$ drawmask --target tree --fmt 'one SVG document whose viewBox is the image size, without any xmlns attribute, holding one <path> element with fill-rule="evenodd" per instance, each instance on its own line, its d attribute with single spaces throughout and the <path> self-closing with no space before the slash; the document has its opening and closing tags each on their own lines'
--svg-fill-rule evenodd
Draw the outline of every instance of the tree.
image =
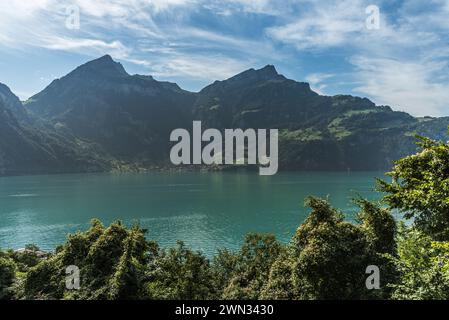
<svg viewBox="0 0 449 320">
<path fill-rule="evenodd" d="M 382 289 L 378 290 L 370 291 L 369 297 L 372 298 L 386 299 L 390 297 L 392 289 L 385 284 L 397 281 L 397 271 L 394 265 L 388 257 L 396 257 L 397 253 L 397 245 L 396 241 L 397 231 L 397 224 L 389 209 L 380 207 L 380 205 L 361 198 L 353 200 L 361 208 L 357 217 L 368 241 L 367 254 L 370 258 L 371 264 L 379 267 Z"/>
<path fill-rule="evenodd" d="M 291 300 L 296 299 L 299 295 L 294 285 L 293 278 L 293 270 L 295 263 L 291 253 L 287 251 L 283 251 L 278 257 L 271 266 L 269 274 L 267 281 L 262 290 L 260 298 L 268 300 L 272 299 L 275 300 Z"/>
<path fill-rule="evenodd" d="M 398 209 L 403 213 L 405 218 L 412 219 L 415 226 L 420 230 L 434 239 L 444 241 L 449 239 L 449 144 L 418 136 L 419 140 L 420 151 L 416 154 L 401 159 L 396 161 L 393 170 L 387 174 L 393 178 L 391 183 L 382 180 L 378 180 L 378 190 L 386 193 L 384 200 L 391 208 Z"/>
<path fill-rule="evenodd" d="M 39 263 L 40 260 L 41 262 L 42 257 L 37 254 L 40 250 L 40 249 L 37 245 L 31 244 L 29 244 L 25 246 L 25 250 L 21 252 L 11 252 L 10 256 L 11 256 L 16 263 L 18 268 L 20 272 L 26 272 L 29 268 L 33 267 Z"/>
<path fill-rule="evenodd" d="M 35 266 L 29 269 L 26 275 L 26 278 L 24 284 L 24 298 L 29 299 L 35 299 L 39 300 L 46 299 L 63 299 L 65 275 L 63 273 L 64 268 L 62 267 L 57 259 L 54 257 L 47 260 L 43 260 Z"/>
<path fill-rule="evenodd" d="M 11 259 L 4 257 L 0 256 L 0 300 L 6 300 L 12 298 L 13 294 L 11 288 L 15 279 L 15 275 L 16 267 L 15 263 Z"/>
<path fill-rule="evenodd" d="M 255 233 L 246 235 L 245 241 L 235 258 L 234 272 L 232 272 L 228 282 L 224 289 L 222 298 L 226 299 L 259 299 L 261 292 L 267 281 L 271 267 L 283 249 L 281 245 L 276 239 L 274 235 L 254 234 Z"/>
<path fill-rule="evenodd" d="M 167 251 L 163 250 L 150 266 L 146 287 L 146 297 L 153 299 L 163 299 L 202 300 L 216 298 L 217 288 L 214 286 L 213 275 L 208 259 L 199 252 L 195 252 L 185 247 L 184 243 L 179 241 L 176 247 L 168 249 Z"/>
<path fill-rule="evenodd" d="M 355 224 L 345 221 L 342 213 L 332 208 L 326 200 L 311 197 L 305 202 L 312 210 L 305 222 L 298 228 L 286 253 L 280 256 L 271 268 L 268 281 L 263 291 L 263 297 L 269 299 L 350 299 L 383 298 L 387 293 L 386 289 L 373 291 L 367 290 L 365 284 L 366 276 L 365 271 L 368 265 L 377 265 L 383 272 L 384 279 L 390 279 L 392 270 L 387 265 L 387 259 L 381 255 L 388 253 L 393 253 L 395 249 L 394 240 L 396 227 L 394 220 L 389 211 L 378 207 L 374 204 L 362 199 L 355 200 L 361 209 L 358 215 L 360 224 Z"/>
<path fill-rule="evenodd" d="M 145 283 L 145 274 L 148 263 L 153 260 L 154 256 L 158 253 L 154 245 L 153 250 L 149 250 L 151 245 L 144 239 L 144 234 L 140 228 L 135 225 L 128 233 L 128 235 L 124 242 L 124 249 L 114 273 L 109 281 L 109 287 L 110 289 L 108 299 L 138 299 L 144 297 Z M 147 255 L 147 251 L 151 252 L 150 256 Z"/>
<path fill-rule="evenodd" d="M 217 296 L 222 298 L 224 290 L 231 280 L 234 275 L 236 271 L 237 263 L 239 262 L 239 258 L 238 254 L 231 251 L 227 249 L 220 249 L 214 257 L 212 261 L 212 269 L 214 280 L 215 285 L 218 289 Z"/>
<path fill-rule="evenodd" d="M 119 221 L 111 224 L 107 229 L 97 220 L 93 220 L 91 228 L 87 231 L 69 235 L 65 244 L 57 248 L 55 254 L 32 267 L 27 274 L 24 286 L 26 299 L 135 299 L 143 296 L 146 267 L 157 254 L 158 248 L 156 244 L 145 239 L 145 231 L 138 226 L 128 229 Z M 66 290 L 65 285 L 66 276 L 65 271 L 67 267 L 73 265 L 79 267 L 81 286 L 80 290 Z"/>
<path fill-rule="evenodd" d="M 298 229 L 293 239 L 294 256 L 295 260 L 293 282 L 299 299 L 357 299 L 363 297 L 366 290 L 364 284 L 366 267 L 372 263 L 366 253 L 368 242 L 362 230 L 358 227 L 349 222 L 344 221 L 344 216 L 339 212 L 331 207 L 327 201 L 315 198 L 308 198 L 307 203 L 313 210 L 304 223 Z"/>
<path fill-rule="evenodd" d="M 369 241 L 370 249 L 374 252 L 380 254 L 394 254 L 396 251 L 396 243 L 395 238 L 397 229 L 395 220 L 389 209 L 381 208 L 379 205 L 362 198 L 357 198 L 352 201 L 359 206 L 360 210 L 357 215 L 358 220 L 361 224 L 362 229 L 364 230 Z"/>
<path fill-rule="evenodd" d="M 428 300 L 432 299 L 445 300 L 449 299 L 449 242 L 439 242 L 433 241 L 431 237 L 416 229 L 402 226 L 399 233 L 398 240 L 398 257 L 390 257 L 399 273 L 399 280 L 389 285 L 393 289 L 392 296 L 393 299 L 417 300 Z"/>
</svg>

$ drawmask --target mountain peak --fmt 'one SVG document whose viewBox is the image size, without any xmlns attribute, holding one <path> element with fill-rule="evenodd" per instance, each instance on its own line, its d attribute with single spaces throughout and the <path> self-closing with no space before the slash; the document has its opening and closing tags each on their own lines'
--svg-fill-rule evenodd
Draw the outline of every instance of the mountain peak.
<svg viewBox="0 0 449 320">
<path fill-rule="evenodd" d="M 9 87 L 2 83 L 0 83 L 0 105 L 10 110 L 16 117 L 20 119 L 24 119 L 26 117 L 26 113 L 24 108 L 18 97 L 11 91 Z"/>
<path fill-rule="evenodd" d="M 9 87 L 6 85 L 2 83 L 0 83 L 0 94 L 12 94 L 12 93 Z"/>
<path fill-rule="evenodd" d="M 276 69 L 274 65 L 270 65 L 270 64 L 260 69 L 256 70 L 258 73 L 263 74 L 267 76 L 277 77 L 279 74 Z"/>
<path fill-rule="evenodd" d="M 260 69 L 255 69 L 251 68 L 228 79 L 228 81 L 234 82 L 236 81 L 240 82 L 241 81 L 245 82 L 249 81 L 254 82 L 258 81 L 277 80 L 285 80 L 285 77 L 279 74 L 276 69 L 273 65 L 267 65 Z"/>
<path fill-rule="evenodd" d="M 110 55 L 104 55 L 104 56 L 88 62 L 75 69 L 75 72 L 91 72 L 105 76 L 115 77 L 119 77 L 128 76 L 128 74 L 125 70 L 121 63 L 114 61 Z"/>
<path fill-rule="evenodd" d="M 113 61 L 112 57 L 108 54 L 106 54 L 101 57 L 95 60 L 101 60 L 110 61 L 114 62 Z"/>
</svg>

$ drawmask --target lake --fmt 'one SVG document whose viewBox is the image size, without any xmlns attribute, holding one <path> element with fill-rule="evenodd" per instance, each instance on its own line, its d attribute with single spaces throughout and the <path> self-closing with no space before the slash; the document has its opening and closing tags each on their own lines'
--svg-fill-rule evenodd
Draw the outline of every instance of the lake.
<svg viewBox="0 0 449 320">
<path fill-rule="evenodd" d="M 91 218 L 100 218 L 105 225 L 119 218 L 129 225 L 136 221 L 149 230 L 148 238 L 157 241 L 163 246 L 173 246 L 177 240 L 182 240 L 191 248 L 202 251 L 207 255 L 212 255 L 219 248 L 235 249 L 240 246 L 246 233 L 251 232 L 273 233 L 284 242 L 288 242 L 298 226 L 307 216 L 309 209 L 304 207 L 304 198 L 309 195 L 328 196 L 332 204 L 345 212 L 349 220 L 354 217 L 354 206 L 350 199 L 358 194 L 371 199 L 379 199 L 379 194 L 373 191 L 375 177 L 384 177 L 382 172 L 282 172 L 272 176 L 259 176 L 256 172 L 236 173 L 185 172 L 175 173 L 91 174 L 0 177 L 0 248 L 19 248 L 32 243 L 37 244 L 41 249 L 50 250 L 63 243 L 67 233 L 88 229 Z"/>
</svg>

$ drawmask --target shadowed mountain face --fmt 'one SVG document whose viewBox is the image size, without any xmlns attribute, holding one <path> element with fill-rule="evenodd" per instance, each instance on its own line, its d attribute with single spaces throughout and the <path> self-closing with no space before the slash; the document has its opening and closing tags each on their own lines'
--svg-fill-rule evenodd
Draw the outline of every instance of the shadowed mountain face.
<svg viewBox="0 0 449 320">
<path fill-rule="evenodd" d="M 396 112 L 386 106 L 377 106 L 368 99 L 344 95 L 332 96 L 322 96 L 312 91 L 307 83 L 302 83 L 287 79 L 283 76 L 278 74 L 273 66 L 267 66 L 259 70 L 249 70 L 224 81 L 218 81 L 204 88 L 199 94 L 194 107 L 195 117 L 202 120 L 207 127 L 226 128 L 280 128 L 280 168 L 287 169 L 312 170 L 383 170 L 388 168 L 393 160 L 416 151 L 414 133 L 425 133 L 430 136 L 441 138 L 445 135 L 449 119 L 417 119 L 404 112 Z"/>
<path fill-rule="evenodd" d="M 110 56 L 105 56 L 96 60 L 86 63 L 64 77 L 54 81 L 41 92 L 31 98 L 26 104 L 27 109 L 36 115 L 50 121 L 59 129 L 64 128 L 76 136 L 98 143 L 110 154 L 114 157 L 128 161 L 156 162 L 161 161 L 166 157 L 168 150 L 167 138 L 174 127 L 183 127 L 191 125 L 191 107 L 195 98 L 194 94 L 180 89 L 176 84 L 156 81 L 150 76 L 128 75 L 120 63 L 114 62 Z"/>
<path fill-rule="evenodd" d="M 42 122 L 36 120 L 29 116 L 19 100 L 5 85 L 0 84 L 0 137 L 0 175 L 11 175 L 45 173 L 76 172 L 101 171 L 110 170 L 110 165 L 99 157 L 93 152 L 94 148 L 89 143 L 56 132 Z"/>
<path fill-rule="evenodd" d="M 1 105 L 6 109 L 10 111 L 16 119 L 23 120 L 27 120 L 27 114 L 25 109 L 17 96 L 15 96 L 7 86 L 1 83 L 0 84 L 0 105 Z"/>
<path fill-rule="evenodd" d="M 30 158 L 35 159 L 39 162 L 45 160 L 45 158 L 36 145 L 27 138 L 27 134 L 19 124 L 12 111 L 9 101 L 14 101 L 14 97 L 12 96 L 5 90 L 6 86 L 2 85 L 1 86 L 2 93 L 0 97 L 0 134 L 2 138 L 0 140 L 0 174 L 3 175 L 12 173 L 23 170 L 30 166 L 30 170 L 33 170 L 32 161 L 27 160 Z"/>
<path fill-rule="evenodd" d="M 254 127 L 286 129 L 292 131 L 308 128 L 321 131 L 321 134 L 338 139 L 347 134 L 346 129 L 352 132 L 358 129 L 376 129 L 400 125 L 413 125 L 419 121 L 413 117 L 403 112 L 394 112 L 388 107 L 379 107 L 369 100 L 365 98 L 341 95 L 331 97 L 319 95 L 311 90 L 308 83 L 301 83 L 288 79 L 277 73 L 273 66 L 267 66 L 259 70 L 249 70 L 224 81 L 218 81 L 206 87 L 199 94 L 194 107 L 195 117 L 201 119 L 209 125 L 221 128 L 228 127 L 238 127 L 249 128 Z"/>
<path fill-rule="evenodd" d="M 0 130 L 10 139 L 1 141 L 0 150 L 3 172 L 15 172 L 94 171 L 111 170 L 117 163 L 142 167 L 169 166 L 170 131 L 177 128 L 191 128 L 193 120 L 201 120 L 204 127 L 223 128 L 276 128 L 280 130 L 280 170 L 384 170 L 389 168 L 393 160 L 414 152 L 416 148 L 413 135 L 417 133 L 445 140 L 449 118 L 415 118 L 406 113 L 393 111 L 389 106 L 377 106 L 368 99 L 344 95 L 332 96 L 322 96 L 312 91 L 307 83 L 293 81 L 281 75 L 270 65 L 258 70 L 250 69 L 224 81 L 217 81 L 197 93 L 186 92 L 173 83 L 157 81 L 150 76 L 129 75 L 119 63 L 113 61 L 110 56 L 105 56 L 80 66 L 62 78 L 54 81 L 45 89 L 28 100 L 24 108 L 18 99 L 4 86 L 0 86 Z M 25 158 L 36 159 L 29 162 L 23 162 Z"/>
<path fill-rule="evenodd" d="M 201 119 L 212 127 L 223 128 L 244 127 L 267 128 L 273 127 L 286 128 L 296 125 L 300 121 L 310 118 L 312 114 L 319 114 L 323 100 L 319 95 L 312 91 L 307 83 L 301 83 L 287 79 L 283 76 L 278 74 L 273 66 L 267 66 L 259 70 L 251 69 L 224 81 L 217 81 L 203 89 L 199 94 L 194 108 L 196 118 Z"/>
</svg>

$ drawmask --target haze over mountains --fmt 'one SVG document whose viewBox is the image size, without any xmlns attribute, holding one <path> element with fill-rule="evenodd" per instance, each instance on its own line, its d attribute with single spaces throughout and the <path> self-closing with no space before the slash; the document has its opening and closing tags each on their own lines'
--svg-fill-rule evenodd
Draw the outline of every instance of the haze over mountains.
<svg viewBox="0 0 449 320">
<path fill-rule="evenodd" d="M 53 81 L 50 85 L 23 104 L 5 85 L 0 85 L 0 175 L 17 174 L 108 171 L 118 169 L 163 167 L 169 166 L 170 132 L 176 128 L 191 128 L 193 120 L 201 120 L 204 127 L 223 128 L 280 128 L 279 170 L 384 170 L 389 168 L 393 160 L 416 151 L 414 134 L 421 134 L 445 140 L 449 118 L 416 118 L 406 113 L 393 111 L 389 106 L 377 106 L 368 99 L 344 95 L 322 96 L 312 91 L 308 84 L 288 79 L 281 75 L 270 65 L 258 70 L 250 69 L 224 81 L 217 81 L 196 93 L 185 91 L 174 83 L 157 81 L 150 76 L 129 75 L 121 65 L 107 55 L 80 66 L 62 78 Z"/>
</svg>

